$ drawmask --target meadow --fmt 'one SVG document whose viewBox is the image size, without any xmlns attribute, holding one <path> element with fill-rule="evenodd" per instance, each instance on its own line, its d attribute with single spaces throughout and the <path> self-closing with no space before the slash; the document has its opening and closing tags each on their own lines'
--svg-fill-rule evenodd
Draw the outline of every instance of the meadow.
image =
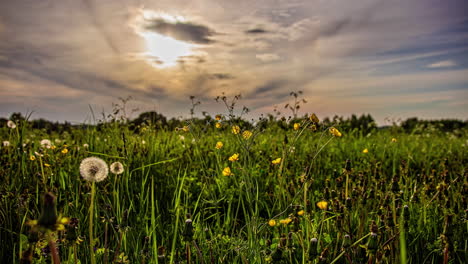
<svg viewBox="0 0 468 264">
<path fill-rule="evenodd" d="M 229 114 L 203 119 L 186 119 L 178 129 L 160 128 L 150 121 L 134 126 L 119 121 L 82 125 L 61 133 L 34 128 L 25 120 L 1 127 L 0 170 L 0 256 L 3 263 L 153 263 L 468 263 L 467 180 L 467 128 L 444 132 L 432 127 L 424 127 L 408 132 L 396 125 L 385 129 L 346 129 L 338 123 L 325 124 L 314 115 L 288 120 L 261 120 L 253 124 Z M 105 168 L 95 167 L 93 173 L 105 173 L 109 164 L 120 162 L 123 172 L 113 167 L 105 178 L 84 177 L 82 161 L 90 157 L 97 157 L 106 163 Z"/>
</svg>

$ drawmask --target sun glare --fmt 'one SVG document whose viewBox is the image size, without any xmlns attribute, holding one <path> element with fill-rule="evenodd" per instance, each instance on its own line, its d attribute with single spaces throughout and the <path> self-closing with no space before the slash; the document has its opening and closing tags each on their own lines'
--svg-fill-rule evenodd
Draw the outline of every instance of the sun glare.
<svg viewBox="0 0 468 264">
<path fill-rule="evenodd" d="M 162 68 L 176 66 L 180 57 L 192 55 L 195 45 L 182 41 L 151 31 L 145 30 L 141 26 L 137 28 L 136 33 L 142 37 L 145 41 L 146 50 L 143 54 L 149 64 L 155 67 Z M 185 21 L 185 18 L 178 16 L 174 16 L 163 13 L 159 13 L 149 10 L 142 10 L 141 15 L 138 20 L 140 25 L 144 25 L 145 21 L 155 18 L 160 18 L 172 23 L 176 23 L 181 21 Z"/>
</svg>

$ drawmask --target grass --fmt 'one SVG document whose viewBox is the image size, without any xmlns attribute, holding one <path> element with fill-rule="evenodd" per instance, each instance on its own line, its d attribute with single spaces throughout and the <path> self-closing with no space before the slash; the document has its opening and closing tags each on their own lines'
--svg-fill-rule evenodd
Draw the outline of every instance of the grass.
<svg viewBox="0 0 468 264">
<path fill-rule="evenodd" d="M 214 122 L 201 126 L 188 121 L 185 129 L 170 131 L 147 125 L 134 130 L 123 123 L 106 123 L 99 126 L 84 126 L 62 134 L 52 134 L 30 128 L 27 122 L 19 123 L 15 129 L 0 128 L 0 137 L 11 144 L 0 149 L 1 180 L 0 221 L 0 255 L 3 263 L 20 263 L 21 256 L 33 256 L 33 263 L 50 263 L 53 256 L 44 232 L 51 236 L 57 246 L 62 263 L 92 263 L 93 255 L 99 263 L 467 263 L 468 225 L 466 218 L 468 182 L 467 177 L 466 132 L 444 133 L 433 130 L 407 134 L 390 129 L 373 131 L 365 135 L 360 131 L 349 131 L 338 137 L 330 134 L 328 128 L 319 126 L 317 131 L 310 130 L 312 123 L 307 119 L 291 122 L 285 130 L 273 122 L 264 128 L 251 128 L 225 116 L 220 122 L 222 127 L 217 129 Z M 84 180 L 79 174 L 80 161 L 89 156 L 100 157 L 108 163 L 120 161 L 126 168 L 122 175 L 110 174 L 104 181 L 93 184 Z M 77 225 L 68 224 L 64 231 L 35 229 L 30 220 L 41 218 L 42 195 L 49 192 L 56 196 L 56 205 L 60 215 L 73 219 Z M 39 144 L 42 139 L 52 139 L 53 147 L 48 149 Z M 221 173 L 228 166 L 233 174 L 226 177 Z M 239 153 L 239 161 L 227 160 L 235 153 Z M 231 128 L 238 124 L 241 132 L 235 135 Z M 326 202 L 326 210 L 316 206 L 319 201 Z M 224 145 L 219 149 L 214 148 L 219 141 Z M 267 223 L 273 219 L 277 222 L 273 227 Z M 243 137 L 245 130 L 253 134 Z M 281 162 L 271 163 L 279 157 Z"/>
</svg>

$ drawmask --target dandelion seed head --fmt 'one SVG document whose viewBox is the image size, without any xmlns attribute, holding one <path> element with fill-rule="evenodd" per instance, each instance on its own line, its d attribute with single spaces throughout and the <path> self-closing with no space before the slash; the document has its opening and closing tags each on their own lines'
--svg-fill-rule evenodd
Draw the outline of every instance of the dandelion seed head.
<svg viewBox="0 0 468 264">
<path fill-rule="evenodd" d="M 84 159 L 83 159 L 80 165 L 80 173 L 83 178 L 88 181 L 94 182 L 98 182 L 102 181 L 107 177 L 108 173 L 109 170 L 106 162 L 99 158 L 95 157 L 89 157 Z"/>
<path fill-rule="evenodd" d="M 110 165 L 110 169 L 111 173 L 118 175 L 123 173 L 124 172 L 124 168 L 122 163 L 118 162 L 115 162 Z"/>
<path fill-rule="evenodd" d="M 40 143 L 42 147 L 49 149 L 50 149 L 52 145 L 51 141 L 47 139 L 42 139 Z"/>
<path fill-rule="evenodd" d="M 7 122 L 7 127 L 11 129 L 17 128 L 16 127 L 16 125 L 13 121 L 9 120 Z"/>
<path fill-rule="evenodd" d="M 8 141 L 3 141 L 2 143 L 3 147 L 7 147 L 10 146 L 10 142 Z"/>
</svg>

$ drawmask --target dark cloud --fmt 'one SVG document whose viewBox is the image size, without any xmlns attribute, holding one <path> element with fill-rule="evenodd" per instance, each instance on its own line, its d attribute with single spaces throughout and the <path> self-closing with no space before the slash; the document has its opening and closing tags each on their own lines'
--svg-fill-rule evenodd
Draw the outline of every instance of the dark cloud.
<svg viewBox="0 0 468 264">
<path fill-rule="evenodd" d="M 245 31 L 246 34 L 263 34 L 268 33 L 268 31 L 261 28 L 256 28 L 252 29 Z"/>
<path fill-rule="evenodd" d="M 320 35 L 326 37 L 328 37 L 336 35 L 342 31 L 345 27 L 351 24 L 351 19 L 349 18 L 345 18 L 328 24 L 326 27 L 321 30 Z"/>
<path fill-rule="evenodd" d="M 282 88 L 284 88 L 287 82 L 286 80 L 271 80 L 273 81 L 269 81 L 264 84 L 260 86 L 256 87 L 252 93 L 254 95 L 270 96 L 271 94 L 269 93 L 272 93 Z"/>
<path fill-rule="evenodd" d="M 221 80 L 234 79 L 234 76 L 230 75 L 232 74 L 224 73 L 215 73 L 210 75 L 210 77 L 213 79 Z"/>
<path fill-rule="evenodd" d="M 195 24 L 188 22 L 178 22 L 172 23 L 165 20 L 161 18 L 156 18 L 154 19 L 146 20 L 146 25 L 143 27 L 147 30 L 156 32 L 160 34 L 168 36 L 178 40 L 192 43 L 203 44 L 209 44 L 215 42 L 210 38 L 216 34 L 215 31 L 206 26 L 202 25 Z"/>
</svg>

